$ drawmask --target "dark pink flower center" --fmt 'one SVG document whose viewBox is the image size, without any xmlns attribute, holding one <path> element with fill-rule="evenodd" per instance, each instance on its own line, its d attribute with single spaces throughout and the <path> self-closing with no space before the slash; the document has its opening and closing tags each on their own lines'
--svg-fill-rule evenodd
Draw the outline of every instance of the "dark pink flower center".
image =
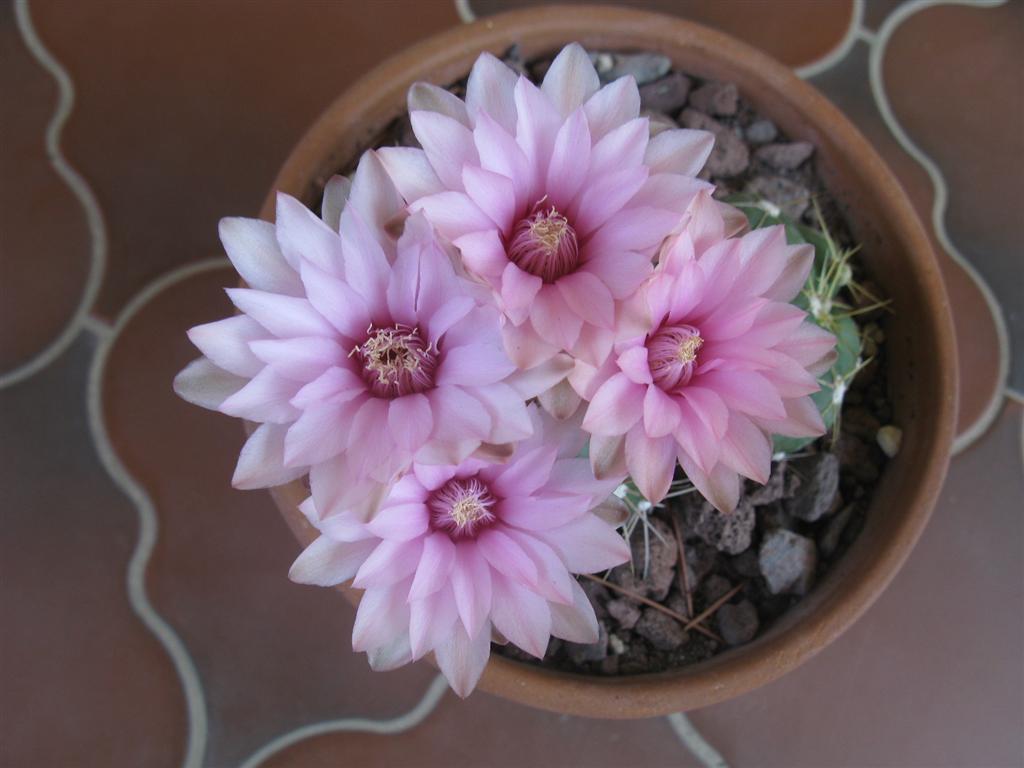
<svg viewBox="0 0 1024 768">
<path fill-rule="evenodd" d="M 678 325 L 664 325 L 647 338 L 648 364 L 655 384 L 664 391 L 673 392 L 686 385 L 690 380 L 697 363 L 698 353 L 704 341 L 695 327 L 684 324 Z"/>
<path fill-rule="evenodd" d="M 363 376 L 372 392 L 377 396 L 392 398 L 424 391 L 434 386 L 434 376 L 437 365 L 438 350 L 421 337 L 419 329 L 400 324 L 379 328 L 371 326 L 365 341 L 353 349 L 352 353 L 362 364 Z"/>
<path fill-rule="evenodd" d="M 481 529 L 486 527 L 495 521 L 496 516 L 492 510 L 497 501 L 485 483 L 476 477 L 468 478 L 453 478 L 432 493 L 427 502 L 432 524 L 435 529 L 446 531 L 454 539 L 471 538 Z"/>
<path fill-rule="evenodd" d="M 553 283 L 559 278 L 574 271 L 579 261 L 579 249 L 576 233 L 569 221 L 552 205 L 543 199 L 534 205 L 530 213 L 516 224 L 507 245 L 507 253 L 509 260 L 528 273 L 539 277 L 546 283 Z"/>
</svg>

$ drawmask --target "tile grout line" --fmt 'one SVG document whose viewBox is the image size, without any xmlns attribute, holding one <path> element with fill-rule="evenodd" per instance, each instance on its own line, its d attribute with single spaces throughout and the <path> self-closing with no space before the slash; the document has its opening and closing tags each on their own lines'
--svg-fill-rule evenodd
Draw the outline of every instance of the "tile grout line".
<svg viewBox="0 0 1024 768">
<path fill-rule="evenodd" d="M 350 732 L 359 732 L 383 735 L 393 735 L 405 732 L 420 724 L 434 711 L 449 686 L 443 675 L 437 675 L 427 688 L 421 700 L 409 711 L 395 718 L 384 720 L 378 720 L 362 718 L 349 718 L 317 722 L 300 727 L 275 738 L 254 753 L 241 764 L 241 768 L 257 768 L 269 758 L 304 740 L 331 733 Z"/>
<path fill-rule="evenodd" d="M 456 12 L 461 22 L 466 23 L 466 24 L 475 22 L 477 18 L 470 5 L 470 0 L 453 0 Z"/>
<path fill-rule="evenodd" d="M 195 274 L 230 266 L 228 259 L 221 257 L 192 263 L 165 274 L 138 292 L 122 310 L 113 326 L 92 317 L 84 326 L 98 336 L 99 343 L 94 353 L 88 376 L 86 398 L 88 424 L 94 447 L 107 473 L 132 503 L 138 516 L 139 533 L 126 573 L 129 602 L 136 615 L 161 644 L 173 663 L 184 695 L 187 714 L 188 734 L 183 767 L 200 768 L 205 754 L 208 731 L 207 712 L 201 678 L 185 644 L 166 620 L 158 613 L 149 600 L 145 584 L 146 569 L 159 534 L 157 509 L 146 491 L 133 477 L 121 461 L 110 440 L 102 414 L 103 377 L 108 355 L 119 335 L 134 316 L 145 304 L 168 287 Z"/>
<path fill-rule="evenodd" d="M 1009 374 L 1009 347 L 1008 334 L 1001 306 L 982 276 L 956 247 L 946 231 L 945 216 L 948 199 L 948 189 L 943 175 L 937 164 L 914 143 L 897 120 L 888 100 L 883 81 L 882 68 L 886 47 L 892 35 L 901 24 L 915 14 L 928 8 L 946 5 L 961 5 L 980 9 L 996 7 L 1004 4 L 1007 0 L 916 0 L 894 10 L 885 20 L 870 44 L 869 59 L 869 82 L 876 107 L 889 130 L 904 151 L 924 168 L 933 185 L 932 227 L 941 246 L 975 283 L 987 304 L 993 319 L 999 356 L 998 369 L 998 385 L 981 415 L 971 424 L 955 436 L 951 454 L 957 455 L 983 435 L 996 419 L 1001 408 Z"/>
<path fill-rule="evenodd" d="M 45 146 L 50 163 L 56 173 L 71 191 L 83 209 L 90 235 L 90 261 L 89 270 L 81 296 L 73 314 L 58 336 L 31 359 L 0 375 L 0 389 L 16 384 L 38 373 L 61 355 L 76 337 L 99 291 L 106 265 L 107 238 L 103 215 L 95 195 L 87 182 L 66 160 L 60 146 L 61 133 L 73 109 L 75 94 L 74 85 L 68 73 L 52 55 L 39 38 L 33 25 L 27 0 L 16 0 L 14 7 L 17 27 L 26 46 L 34 58 L 56 81 L 58 88 L 58 104 L 45 130 Z"/>
<path fill-rule="evenodd" d="M 722 756 L 702 735 L 685 713 L 680 712 L 668 715 L 666 719 L 681 742 L 699 761 L 704 768 L 729 768 L 728 764 Z"/>
<path fill-rule="evenodd" d="M 845 59 L 863 33 L 864 0 L 853 0 L 850 21 L 846 32 L 838 44 L 822 57 L 808 64 L 793 69 L 800 78 L 805 79 L 819 75 L 832 68 Z"/>
</svg>

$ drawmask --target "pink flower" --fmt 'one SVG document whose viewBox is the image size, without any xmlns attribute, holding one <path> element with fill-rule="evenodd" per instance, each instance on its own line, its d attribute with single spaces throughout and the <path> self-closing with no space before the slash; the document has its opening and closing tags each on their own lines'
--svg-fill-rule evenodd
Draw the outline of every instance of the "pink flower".
<svg viewBox="0 0 1024 768">
<path fill-rule="evenodd" d="M 367 514 L 387 483 L 414 461 L 457 463 L 479 449 L 528 437 L 531 427 L 524 401 L 551 385 L 551 374 L 541 370 L 519 374 L 503 350 L 498 314 L 487 292 L 458 274 L 421 214 L 408 219 L 397 243 L 386 232 L 404 206 L 375 155 L 368 153 L 361 162 L 345 206 L 345 181 L 331 183 L 322 206 L 331 227 L 293 198 L 279 194 L 276 224 L 246 219 L 224 219 L 219 230 L 228 255 L 249 286 L 226 291 L 242 314 L 193 328 L 188 335 L 205 356 L 180 373 L 175 388 L 185 399 L 260 424 L 243 448 L 233 482 L 242 489 L 280 484 L 307 473 L 320 509 L 361 507 Z"/>
<path fill-rule="evenodd" d="M 596 481 L 586 459 L 576 458 L 585 439 L 577 424 L 565 428 L 531 407 L 535 436 L 518 444 L 507 464 L 497 464 L 471 459 L 454 466 L 413 465 L 413 470 L 396 483 L 371 522 L 363 524 L 357 516 L 343 512 L 320 518 L 312 498 L 301 507 L 321 535 L 296 560 L 289 575 L 296 582 L 329 586 L 354 578 L 353 585 L 364 589 L 353 631 L 353 647 L 367 653 L 373 669 L 392 669 L 433 651 L 442 671 L 460 697 L 472 691 L 488 659 L 493 630 L 537 658 L 543 657 L 551 635 L 575 642 L 596 642 L 598 623 L 588 599 L 572 575 L 604 570 L 628 560 L 631 552 L 622 537 L 592 509 L 607 497 L 622 478 Z"/>
<path fill-rule="evenodd" d="M 713 136 L 700 130 L 667 130 L 650 139 L 647 118 L 639 118 L 639 93 L 633 77 L 625 77 L 599 89 L 598 76 L 583 48 L 574 44 L 560 51 L 539 88 L 488 53 L 476 61 L 468 81 L 465 103 L 440 88 L 419 82 L 410 90 L 409 105 L 413 128 L 423 149 L 393 148 L 379 150 L 382 160 L 412 210 L 421 212 L 459 248 L 466 267 L 491 286 L 508 321 L 504 326 L 506 348 L 514 361 L 525 368 L 565 350 L 598 366 L 611 351 L 619 306 L 649 276 L 655 251 L 676 226 L 696 192 L 709 186 L 694 178 L 711 151 Z"/>
<path fill-rule="evenodd" d="M 756 230 L 740 238 L 722 239 L 724 222 L 710 198 L 703 194 L 695 202 L 687 228 L 670 243 L 657 270 L 640 294 L 651 317 L 642 334 L 616 343 L 615 355 L 592 380 L 579 386 L 592 397 L 582 426 L 593 434 L 590 452 L 597 474 L 619 471 L 623 462 L 642 493 L 654 503 L 665 497 L 677 460 L 698 490 L 724 513 L 737 506 L 741 475 L 762 483 L 769 477 L 772 434 L 815 437 L 825 432 L 821 417 L 809 395 L 818 390 L 816 375 L 829 368 L 835 337 L 805 320 L 805 313 L 789 303 L 802 289 L 814 260 L 811 246 L 788 246 L 782 226 Z"/>
</svg>

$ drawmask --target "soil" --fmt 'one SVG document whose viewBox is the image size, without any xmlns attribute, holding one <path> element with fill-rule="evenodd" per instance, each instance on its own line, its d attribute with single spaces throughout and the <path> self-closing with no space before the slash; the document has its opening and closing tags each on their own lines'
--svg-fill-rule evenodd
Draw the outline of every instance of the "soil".
<svg viewBox="0 0 1024 768">
<path fill-rule="evenodd" d="M 582 674 L 621 675 L 648 673 L 699 662 L 758 637 L 805 596 L 844 554 L 862 529 L 871 497 L 888 457 L 879 446 L 878 431 L 893 418 L 886 383 L 885 314 L 879 310 L 858 315 L 865 357 L 874 356 L 852 382 L 845 398 L 837 436 L 826 436 L 785 460 L 774 462 L 769 482 L 764 486 L 748 481 L 736 512 L 722 516 L 695 492 L 669 500 L 649 513 L 652 531 L 638 526 L 631 539 L 634 561 L 598 577 L 580 577 L 600 622 L 598 643 L 582 646 L 552 638 L 543 661 L 535 659 L 512 645 L 494 646 L 497 653 L 525 662 Z M 810 201 L 816 200 L 830 234 L 844 247 L 854 246 L 843 212 L 821 181 L 811 143 L 790 141 L 769 119 L 757 113 L 731 83 L 709 82 L 672 69 L 668 59 L 653 53 L 591 52 L 603 83 L 633 73 L 641 90 L 641 106 L 654 128 L 697 127 L 716 134 L 716 147 L 701 176 L 716 185 L 716 198 L 747 191 L 774 203 L 793 218 L 818 228 Z M 405 114 L 392 122 L 369 146 L 418 146 Z M 504 57 L 509 65 L 539 82 L 551 59 L 523 62 L 515 45 Z M 877 291 L 855 256 L 851 263 L 855 278 L 877 297 Z M 448 88 L 464 97 L 464 80 Z"/>
</svg>

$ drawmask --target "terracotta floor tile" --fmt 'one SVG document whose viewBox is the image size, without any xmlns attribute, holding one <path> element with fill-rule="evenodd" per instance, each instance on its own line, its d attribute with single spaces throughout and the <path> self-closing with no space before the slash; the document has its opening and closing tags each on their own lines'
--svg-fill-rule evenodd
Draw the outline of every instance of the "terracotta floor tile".
<svg viewBox="0 0 1024 768">
<path fill-rule="evenodd" d="M 826 94 L 850 118 L 872 143 L 898 177 L 930 234 L 942 268 L 955 320 L 961 376 L 959 424 L 961 429 L 974 423 L 985 410 L 994 395 L 1001 391 L 1003 384 L 999 379 L 999 360 L 994 323 L 990 310 L 975 282 L 942 249 L 929 225 L 933 195 L 932 184 L 923 168 L 899 146 L 875 107 L 867 77 L 867 47 L 859 44 L 835 67 L 810 81 Z"/>
<path fill-rule="evenodd" d="M 347 716 L 394 717 L 416 704 L 434 672 L 422 664 L 387 674 L 372 674 L 363 655 L 353 654 L 350 643 L 352 612 L 338 592 L 291 584 L 286 573 L 299 548 L 267 493 L 232 491 L 229 481 L 243 438 L 239 422 L 183 403 L 171 391 L 172 378 L 196 353 L 184 336 L 187 327 L 230 314 L 221 287 L 236 280 L 226 268 L 192 277 L 157 295 L 126 327 L 112 348 L 104 382 L 104 408 L 112 439 L 120 457 L 149 492 L 159 512 L 161 533 L 148 574 L 153 603 L 177 630 L 192 653 L 206 689 L 210 719 L 209 765 L 235 765 L 271 738 L 307 722 Z"/>
<path fill-rule="evenodd" d="M 793 66 L 801 66 L 821 58 L 839 44 L 846 32 L 851 18 L 852 1 L 848 0 L 778 0 L 768 3 L 745 0 L 636 0 L 624 3 L 618 0 L 619 4 L 676 15 L 719 29 L 767 51 L 780 60 Z M 507 10 L 545 4 L 543 0 L 469 0 L 470 8 L 480 17 Z M 596 0 L 611 3 L 616 0 Z"/>
<path fill-rule="evenodd" d="M 954 460 L 936 512 L 905 566 L 882 597 L 854 627 L 812 661 L 773 684 L 731 702 L 691 713 L 691 719 L 732 765 L 783 766 L 790 768 L 827 768 L 843 766 L 1020 766 L 1024 750 L 1024 665 L 1020 664 L 1024 638 L 1024 525 L 1018 501 L 1024 497 L 1024 478 L 1021 473 L 1022 405 L 1009 402 L 990 433 Z"/>
<path fill-rule="evenodd" d="M 89 336 L 79 338 L 62 357 L 35 378 L 0 392 L 0 484 L 5 496 L 0 520 L 0 607 L 0 646 L 3 683 L 0 687 L 0 763 L 5 767 L 45 768 L 63 766 L 168 766 L 180 764 L 186 729 L 182 692 L 168 656 L 128 606 L 126 567 L 136 545 L 136 512 L 104 472 L 93 449 L 85 415 L 86 376 L 95 344 Z"/>
<path fill-rule="evenodd" d="M 90 264 L 90 240 L 82 207 L 49 162 L 44 135 L 57 106 L 57 83 L 30 53 L 16 27 L 12 3 L 0 5 L 0 92 L 3 100 L 0 121 L 0 302 L 0 373 L 7 372 L 35 356 L 60 334 L 78 306 Z"/>
<path fill-rule="evenodd" d="M 946 223 L 952 239 L 984 277 L 1002 305 L 1010 329 L 1013 365 L 1010 383 L 1024 390 L 1024 237 L 1016 210 L 1024 199 L 1024 65 L 1020 56 L 1024 46 L 1024 3 L 1014 2 L 995 8 L 935 7 L 916 13 L 899 26 L 888 44 L 883 73 L 895 116 L 920 148 L 941 167 L 950 193 Z"/>
<path fill-rule="evenodd" d="M 397 768 L 569 768 L 622 768 L 629 765 L 650 768 L 694 768 L 700 764 L 680 743 L 664 718 L 636 721 L 603 721 L 555 715 L 516 705 L 480 692 L 463 702 L 449 692 L 424 723 L 402 734 L 381 736 L 358 733 L 337 733 L 301 742 L 264 763 L 261 768 L 316 768 L 343 764 Z"/>
<path fill-rule="evenodd" d="M 70 72 L 78 92 L 77 105 L 66 131 L 66 152 L 94 187 L 108 219 L 110 262 L 97 310 L 109 318 L 142 286 L 163 272 L 200 254 L 218 251 L 217 222 L 224 215 L 255 215 L 288 151 L 320 111 L 363 72 L 422 37 L 459 23 L 451 0 L 392 0 L 373 4 L 373 13 L 360 1 L 283 3 L 268 0 L 219 0 L 211 2 L 104 0 L 74 3 L 45 1 L 32 3 L 34 19 L 41 38 Z"/>
</svg>

